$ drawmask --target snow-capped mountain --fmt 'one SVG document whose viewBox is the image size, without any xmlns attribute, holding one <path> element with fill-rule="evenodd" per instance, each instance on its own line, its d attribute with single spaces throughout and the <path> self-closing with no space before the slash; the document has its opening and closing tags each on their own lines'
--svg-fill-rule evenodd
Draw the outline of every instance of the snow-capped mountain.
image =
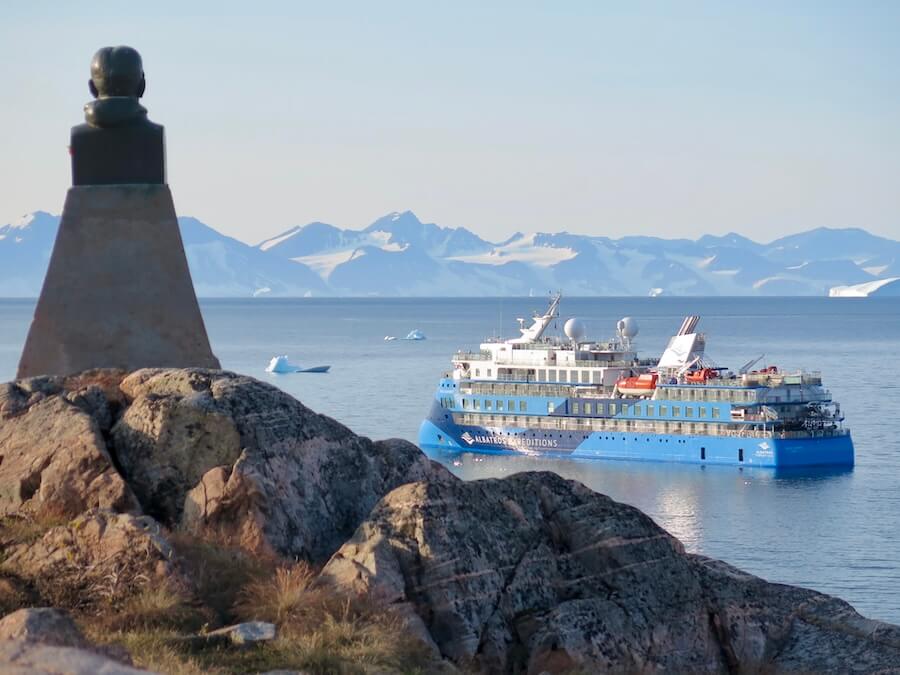
<svg viewBox="0 0 900 675">
<path fill-rule="evenodd" d="M 860 283 L 895 272 L 900 264 L 900 244 L 856 229 L 819 229 L 785 237 L 767 245 L 733 232 L 723 236 L 706 235 L 696 240 L 633 236 L 618 239 L 562 233 L 517 233 L 501 243 L 490 243 L 464 228 L 448 228 L 420 222 L 411 211 L 390 213 L 361 230 L 343 229 L 321 223 L 293 228 L 260 244 L 258 248 L 310 266 L 335 293 L 359 295 L 497 295 L 559 288 L 570 294 L 597 295 L 645 295 L 652 291 L 678 295 L 823 295 L 835 284 Z"/>
<path fill-rule="evenodd" d="M 856 229 L 817 229 L 787 236 L 765 245 L 733 232 L 723 236 L 706 235 L 696 240 L 633 236 L 616 239 L 559 232 L 516 233 L 503 242 L 488 242 L 468 229 L 421 222 L 411 211 L 390 213 L 361 229 L 343 229 L 320 221 L 293 227 L 252 247 L 223 235 L 193 217 L 178 219 L 197 294 L 204 297 L 290 296 L 313 295 L 444 296 L 524 295 L 555 289 L 574 295 L 826 295 L 830 287 L 865 283 L 900 276 L 900 243 Z M 0 296 L 32 297 L 38 295 L 59 223 L 58 216 L 36 211 L 17 223 L 0 227 Z"/>
</svg>

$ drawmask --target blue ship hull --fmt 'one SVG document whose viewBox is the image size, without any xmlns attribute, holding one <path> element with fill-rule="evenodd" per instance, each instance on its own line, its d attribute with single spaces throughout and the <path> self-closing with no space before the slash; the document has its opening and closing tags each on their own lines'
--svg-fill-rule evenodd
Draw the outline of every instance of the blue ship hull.
<svg viewBox="0 0 900 675">
<path fill-rule="evenodd" d="M 748 437 L 609 432 L 585 432 L 537 430 L 514 427 L 486 427 L 457 425 L 446 411 L 436 405 L 420 428 L 418 443 L 424 449 L 495 454 L 513 453 L 526 455 L 621 460 L 665 461 L 669 462 L 778 468 L 826 466 L 854 466 L 854 447 L 849 434 L 804 438 Z"/>
</svg>

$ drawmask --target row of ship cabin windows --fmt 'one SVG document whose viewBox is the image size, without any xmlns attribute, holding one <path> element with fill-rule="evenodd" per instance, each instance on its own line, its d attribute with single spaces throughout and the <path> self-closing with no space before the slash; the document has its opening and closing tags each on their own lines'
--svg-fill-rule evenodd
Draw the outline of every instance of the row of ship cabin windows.
<svg viewBox="0 0 900 675">
<path fill-rule="evenodd" d="M 587 384 L 602 384 L 602 375 L 601 371 L 554 369 L 540 369 L 536 371 L 536 381 L 541 382 Z M 491 368 L 487 368 L 484 376 L 491 379 L 493 370 Z M 475 378 L 481 377 L 481 369 L 476 367 L 475 372 Z"/>
<path fill-rule="evenodd" d="M 648 404 L 645 408 L 641 405 L 628 406 L 624 404 L 610 403 L 596 403 L 572 401 L 571 406 L 571 414 L 588 416 L 595 415 L 615 415 L 620 413 L 625 414 L 630 410 L 632 416 L 640 417 L 645 415 L 651 417 L 659 416 L 664 418 L 670 415 L 670 406 L 661 404 L 657 406 Z M 527 406 L 526 401 L 478 399 L 461 398 L 462 410 L 489 410 L 515 412 L 517 403 L 519 412 L 527 412 Z M 683 417 L 688 418 L 707 418 L 708 410 L 712 419 L 720 419 L 720 409 L 714 406 L 708 408 L 704 406 L 671 406 L 671 416 L 675 418 Z M 450 409 L 454 408 L 454 401 L 452 397 L 441 398 L 441 406 Z M 548 401 L 547 406 L 548 414 L 556 413 L 557 407 L 552 401 Z"/>
<path fill-rule="evenodd" d="M 588 416 L 594 414 L 601 415 L 606 414 L 611 415 L 631 413 L 634 417 L 657 417 L 669 417 L 671 411 L 671 417 L 678 418 L 682 417 L 689 418 L 706 418 L 708 414 L 714 419 L 720 418 L 720 408 L 716 406 L 683 406 L 660 404 L 647 404 L 645 408 L 640 404 L 631 405 L 612 403 L 597 403 L 572 401 L 571 406 L 571 414 L 576 415 L 582 414 Z M 552 402 L 548 402 L 548 412 L 554 412 L 555 408 Z"/>
<path fill-rule="evenodd" d="M 523 400 L 508 400 L 504 402 L 504 400 L 483 400 L 484 410 L 491 410 L 515 412 L 517 403 L 519 412 L 527 412 L 527 403 Z M 471 399 L 463 398 L 461 400 L 463 409 L 482 410 L 482 401 L 479 399 Z M 452 397 L 442 398 L 440 402 L 442 407 L 450 409 L 454 408 L 454 401 Z"/>
</svg>

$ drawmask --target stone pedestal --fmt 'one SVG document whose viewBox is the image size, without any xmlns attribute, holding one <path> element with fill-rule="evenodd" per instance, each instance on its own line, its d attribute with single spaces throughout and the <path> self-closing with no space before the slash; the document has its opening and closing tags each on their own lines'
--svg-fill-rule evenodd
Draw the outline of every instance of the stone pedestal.
<svg viewBox="0 0 900 675">
<path fill-rule="evenodd" d="M 18 369 L 18 378 L 47 374 L 65 375 L 96 367 L 116 367 L 130 371 L 142 367 L 220 367 L 212 352 L 192 284 L 171 195 L 167 185 L 135 184 L 78 186 L 69 189 L 48 271 Z"/>
</svg>

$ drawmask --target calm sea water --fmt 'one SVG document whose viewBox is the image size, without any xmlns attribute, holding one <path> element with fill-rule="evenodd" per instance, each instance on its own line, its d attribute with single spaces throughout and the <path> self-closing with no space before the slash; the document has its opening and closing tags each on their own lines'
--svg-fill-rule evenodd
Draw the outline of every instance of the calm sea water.
<svg viewBox="0 0 900 675">
<path fill-rule="evenodd" d="M 900 623 L 900 392 L 895 371 L 900 353 L 900 299 L 567 298 L 563 300 L 562 316 L 580 316 L 587 325 L 589 337 L 609 338 L 616 320 L 627 315 L 638 318 L 641 330 L 636 343 L 641 354 L 658 354 L 685 314 L 702 313 L 701 329 L 708 334 L 707 352 L 720 364 L 736 368 L 764 351 L 767 364 L 823 370 L 826 384 L 842 405 L 855 440 L 857 464 L 853 470 L 776 473 L 770 470 L 687 466 L 657 463 L 581 461 L 468 455 L 436 457 L 465 479 L 505 475 L 524 470 L 551 470 L 640 508 L 684 542 L 688 550 L 719 558 L 771 580 L 801 585 L 843 597 L 868 616 Z M 545 307 L 543 298 L 522 299 L 326 299 L 205 301 L 201 304 L 214 348 L 224 367 L 271 381 L 318 411 L 331 415 L 362 434 L 377 438 L 396 436 L 414 440 L 440 374 L 448 368 L 451 353 L 459 347 L 474 347 L 489 334 L 514 334 L 515 320 Z M 0 381 L 12 379 L 34 305 L 28 301 L 0 301 Z M 263 370 L 271 357 L 282 353 L 301 365 L 331 364 L 330 374 L 267 375 Z M 417 327 L 429 337 L 423 342 L 383 342 L 384 335 L 402 336 Z"/>
</svg>

